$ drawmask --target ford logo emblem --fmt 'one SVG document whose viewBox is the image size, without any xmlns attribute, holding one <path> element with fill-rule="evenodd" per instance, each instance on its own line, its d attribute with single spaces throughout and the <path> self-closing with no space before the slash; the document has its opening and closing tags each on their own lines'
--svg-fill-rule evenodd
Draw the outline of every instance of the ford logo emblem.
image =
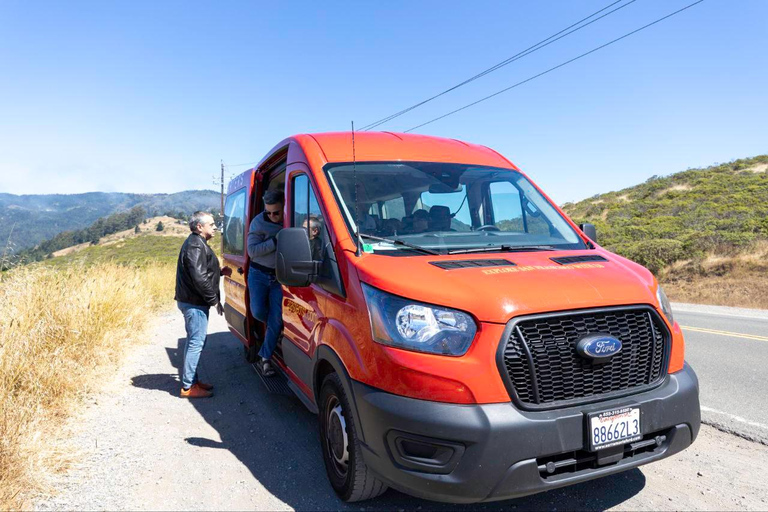
<svg viewBox="0 0 768 512">
<path fill-rule="evenodd" d="M 594 334 L 581 338 L 578 342 L 576 348 L 577 353 L 583 358 L 595 360 L 605 360 L 619 353 L 622 348 L 622 344 L 620 340 L 612 336 L 603 334 Z"/>
</svg>

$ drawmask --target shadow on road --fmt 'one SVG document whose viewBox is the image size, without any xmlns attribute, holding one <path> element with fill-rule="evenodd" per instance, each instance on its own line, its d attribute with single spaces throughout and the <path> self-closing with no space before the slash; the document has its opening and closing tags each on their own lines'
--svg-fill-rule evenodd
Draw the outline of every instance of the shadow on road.
<svg viewBox="0 0 768 512">
<path fill-rule="evenodd" d="M 215 396 L 210 399 L 191 400 L 192 404 L 205 420 L 218 431 L 221 441 L 191 436 L 186 442 L 203 450 L 226 449 L 238 458 L 267 490 L 290 507 L 301 510 L 526 510 L 550 510 L 554 509 L 603 510 L 620 504 L 640 492 L 645 487 L 645 476 L 637 469 L 594 481 L 521 499 L 474 505 L 451 505 L 416 499 L 390 489 L 387 493 L 375 500 L 347 505 L 337 498 L 327 480 L 321 454 L 316 418 L 295 398 L 269 394 L 252 368 L 243 358 L 241 342 L 228 333 L 209 334 L 199 377 L 216 385 Z M 133 386 L 164 391 L 177 396 L 179 388 L 179 375 L 167 374 L 136 375 L 132 380 Z M 183 351 L 184 338 L 180 338 L 175 349 L 166 349 L 174 367 L 179 368 Z"/>
</svg>

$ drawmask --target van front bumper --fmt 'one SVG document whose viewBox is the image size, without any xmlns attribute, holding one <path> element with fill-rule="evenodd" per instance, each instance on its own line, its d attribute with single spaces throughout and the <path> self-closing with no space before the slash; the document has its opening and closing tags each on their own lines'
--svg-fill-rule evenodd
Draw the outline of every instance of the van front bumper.
<svg viewBox="0 0 768 512">
<path fill-rule="evenodd" d="M 698 380 L 692 368 L 686 364 L 682 370 L 667 376 L 662 385 L 646 392 L 607 401 L 549 411 L 533 412 L 519 410 L 511 403 L 476 405 L 458 405 L 413 399 L 387 393 L 354 380 L 351 384 L 362 434 L 364 460 L 372 471 L 390 486 L 413 496 L 438 501 L 465 503 L 510 499 L 553 489 L 616 473 L 673 455 L 688 447 L 697 436 L 700 425 Z M 610 459 L 595 460 L 595 454 L 589 452 L 586 434 L 586 413 L 622 408 L 627 406 L 640 406 L 643 442 L 627 445 Z"/>
</svg>

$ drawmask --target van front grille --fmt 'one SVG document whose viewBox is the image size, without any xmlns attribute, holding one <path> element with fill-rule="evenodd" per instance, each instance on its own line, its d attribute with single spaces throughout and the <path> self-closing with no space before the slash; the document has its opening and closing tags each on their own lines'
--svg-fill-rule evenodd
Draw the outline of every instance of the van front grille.
<svg viewBox="0 0 768 512">
<path fill-rule="evenodd" d="M 500 352 L 500 369 L 513 399 L 517 399 L 522 405 L 542 408 L 591 401 L 612 395 L 641 390 L 658 384 L 664 376 L 668 357 L 669 335 L 664 323 L 652 309 L 647 307 L 636 307 L 550 314 L 511 320 L 506 332 L 507 336 L 502 342 L 504 348 Z M 611 335 L 622 342 L 622 350 L 607 362 L 597 363 L 578 355 L 576 349 L 577 342 L 585 336 L 598 333 Z"/>
</svg>

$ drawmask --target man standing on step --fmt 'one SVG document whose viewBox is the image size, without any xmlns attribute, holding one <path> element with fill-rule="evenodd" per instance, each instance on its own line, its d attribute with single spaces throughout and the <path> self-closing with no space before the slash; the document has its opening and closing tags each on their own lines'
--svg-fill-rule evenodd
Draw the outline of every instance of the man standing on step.
<svg viewBox="0 0 768 512">
<path fill-rule="evenodd" d="M 198 381 L 197 369 L 201 353 L 206 341 L 209 312 L 210 306 L 215 306 L 219 315 L 224 313 L 220 302 L 219 283 L 221 275 L 231 276 L 231 268 L 227 267 L 220 269 L 218 259 L 206 242 L 212 238 L 216 228 L 213 217 L 209 213 L 197 211 L 193 214 L 189 221 L 190 234 L 182 246 L 179 255 L 177 265 L 175 300 L 184 316 L 187 337 L 185 342 L 182 372 L 182 388 L 179 396 L 186 398 L 204 398 L 212 396 L 213 385 Z"/>
<path fill-rule="evenodd" d="M 250 222 L 247 243 L 247 247 L 250 263 L 248 278 L 251 312 L 258 321 L 266 324 L 266 334 L 259 354 L 260 358 L 259 365 L 262 374 L 266 377 L 274 376 L 275 372 L 270 359 L 277 344 L 282 328 L 282 286 L 277 280 L 275 272 L 276 260 L 276 236 L 283 227 L 283 216 L 284 200 L 282 191 L 273 189 L 266 192 L 263 198 L 265 209 Z"/>
</svg>

